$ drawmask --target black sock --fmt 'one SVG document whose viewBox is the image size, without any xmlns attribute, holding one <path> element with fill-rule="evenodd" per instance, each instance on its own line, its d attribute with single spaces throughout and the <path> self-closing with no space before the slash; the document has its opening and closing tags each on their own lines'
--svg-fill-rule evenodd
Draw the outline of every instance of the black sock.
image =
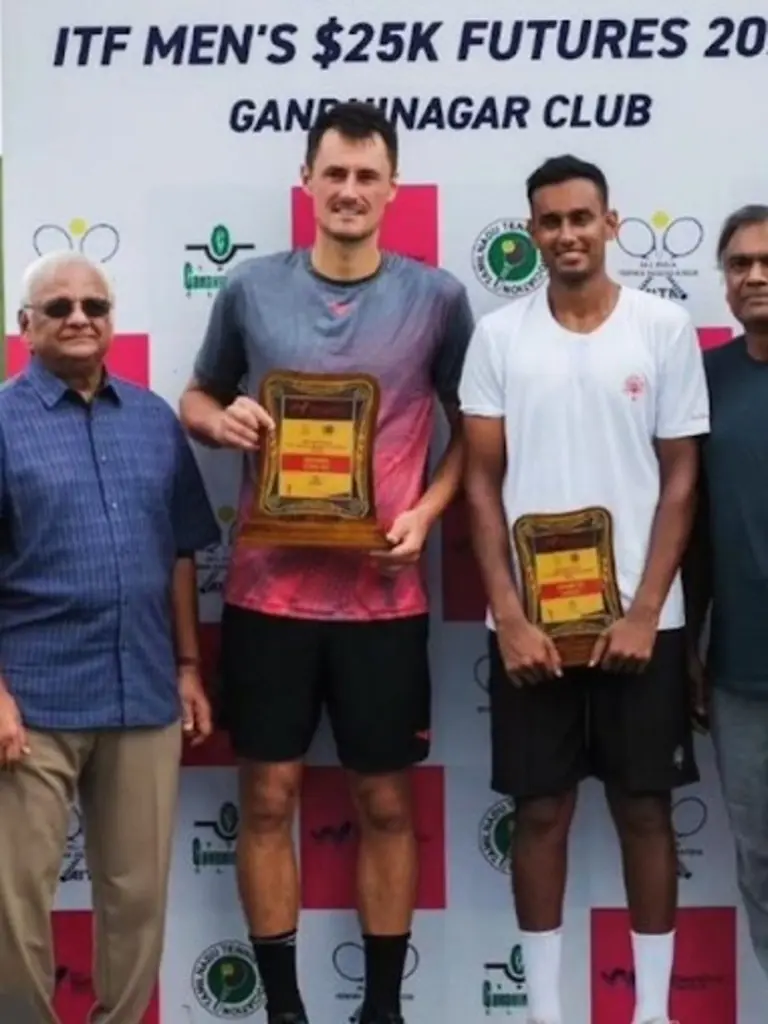
<svg viewBox="0 0 768 1024">
<path fill-rule="evenodd" d="M 390 1014 L 399 1015 L 401 1011 L 401 987 L 410 934 L 395 936 L 363 935 L 365 958 L 365 988 L 364 999 L 360 1017 L 360 1024 L 366 1024 L 380 1014 Z"/>
<path fill-rule="evenodd" d="M 296 959 L 296 930 L 279 935 L 266 937 L 250 936 L 256 963 L 265 992 L 267 1013 L 270 1017 L 277 1014 L 292 1013 L 303 1016 L 304 1009 L 297 982 Z"/>
</svg>

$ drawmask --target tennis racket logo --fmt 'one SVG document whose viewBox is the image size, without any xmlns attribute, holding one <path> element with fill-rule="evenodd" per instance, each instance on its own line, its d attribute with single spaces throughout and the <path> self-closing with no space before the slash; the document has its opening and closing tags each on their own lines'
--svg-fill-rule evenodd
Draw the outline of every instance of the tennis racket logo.
<svg viewBox="0 0 768 1024">
<path fill-rule="evenodd" d="M 120 237 L 116 228 L 109 224 L 101 222 L 90 225 L 82 218 L 77 217 L 72 219 L 66 226 L 50 223 L 40 225 L 34 232 L 32 241 L 33 247 L 39 257 L 56 252 L 77 251 L 96 263 L 106 263 L 113 259 L 120 247 Z"/>
<path fill-rule="evenodd" d="M 699 220 L 691 216 L 673 217 L 662 211 L 658 211 L 648 220 L 636 217 L 625 218 L 620 224 L 617 235 L 617 244 L 625 254 L 638 261 L 634 268 L 624 270 L 622 275 L 642 278 L 639 288 L 665 297 L 683 300 L 689 297 L 680 279 L 694 276 L 699 272 L 695 269 L 681 264 L 701 247 L 704 237 L 704 228 Z"/>
<path fill-rule="evenodd" d="M 249 1016 L 262 1008 L 265 1002 L 264 990 L 250 949 L 245 943 L 238 941 L 222 941 L 211 946 L 202 953 L 194 965 L 192 975 L 192 990 L 199 1004 L 209 1015 L 222 1019 L 241 1019 Z M 188 1017 L 194 1019 L 191 1007 L 185 1006 Z"/>
<path fill-rule="evenodd" d="M 546 271 L 539 251 L 529 234 L 522 220 L 502 218 L 487 225 L 475 240 L 472 253 L 472 265 L 478 279 L 488 291 L 505 298 L 513 298 L 533 292 L 542 284 L 546 276 Z"/>
</svg>

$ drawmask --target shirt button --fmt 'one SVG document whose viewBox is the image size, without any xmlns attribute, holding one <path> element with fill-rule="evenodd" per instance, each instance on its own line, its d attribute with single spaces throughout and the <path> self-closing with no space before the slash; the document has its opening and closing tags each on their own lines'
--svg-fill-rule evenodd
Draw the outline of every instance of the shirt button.
<svg viewBox="0 0 768 1024">
<path fill-rule="evenodd" d="M 107 461 L 107 457 L 104 455 L 102 455 L 101 458 L 101 462 L 104 463 Z"/>
<path fill-rule="evenodd" d="M 117 508 L 117 504 L 116 502 L 112 502 L 111 504 L 111 508 L 114 510 L 118 509 Z"/>
</svg>

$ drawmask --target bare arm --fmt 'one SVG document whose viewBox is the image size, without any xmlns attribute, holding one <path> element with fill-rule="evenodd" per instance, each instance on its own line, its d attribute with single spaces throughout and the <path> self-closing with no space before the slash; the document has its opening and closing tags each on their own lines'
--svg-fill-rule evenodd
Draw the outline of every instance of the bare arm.
<svg viewBox="0 0 768 1024">
<path fill-rule="evenodd" d="M 194 440 L 208 447 L 222 447 L 217 438 L 217 431 L 222 412 L 229 403 L 221 397 L 216 397 L 209 391 L 204 390 L 196 379 L 192 378 L 182 394 L 179 411 L 182 424 Z"/>
<path fill-rule="evenodd" d="M 690 538 L 694 519 L 699 462 L 698 440 L 694 437 L 656 440 L 661 478 L 660 494 L 653 522 L 645 568 L 631 608 L 632 614 L 657 620 L 675 576 L 679 569 Z"/>
<path fill-rule="evenodd" d="M 195 360 L 194 373 L 181 398 L 179 412 L 182 425 L 196 441 L 208 447 L 221 447 L 252 451 L 259 447 L 259 432 L 264 428 L 275 429 L 272 420 L 256 401 L 242 393 L 242 384 L 248 373 L 248 362 L 241 320 L 241 283 L 239 277 L 229 278 L 214 300 L 204 340 Z"/>
<path fill-rule="evenodd" d="M 424 512 L 430 524 L 438 520 L 455 497 L 461 485 L 464 462 L 464 441 L 458 402 L 443 401 L 442 406 L 449 424 L 450 434 L 448 443 L 435 469 L 431 483 L 416 506 L 417 510 Z"/>
<path fill-rule="evenodd" d="M 470 531 L 473 547 L 483 581 L 492 616 L 497 625 L 520 621 L 525 618 L 512 573 L 509 532 L 502 501 L 502 489 L 506 463 L 506 450 L 503 419 L 467 415 L 464 419 L 466 455 L 464 483 L 470 521 Z"/>
<path fill-rule="evenodd" d="M 233 448 L 245 451 L 254 451 L 259 447 L 260 430 L 275 430 L 275 423 L 264 408 L 246 395 L 226 396 L 202 385 L 194 377 L 185 390 L 180 401 L 180 419 L 187 432 L 199 443 L 212 448 Z"/>
</svg>

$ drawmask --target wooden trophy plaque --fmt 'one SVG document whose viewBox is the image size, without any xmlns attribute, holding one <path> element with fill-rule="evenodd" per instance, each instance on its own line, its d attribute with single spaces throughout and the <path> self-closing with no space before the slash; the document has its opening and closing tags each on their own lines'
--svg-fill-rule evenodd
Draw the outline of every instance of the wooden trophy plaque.
<svg viewBox="0 0 768 1024">
<path fill-rule="evenodd" d="M 251 512 L 243 525 L 239 541 L 252 546 L 306 547 L 382 550 L 390 547 L 377 520 L 373 476 L 373 449 L 379 404 L 379 389 L 377 380 L 368 374 L 342 375 L 273 371 L 261 383 L 259 401 L 275 421 L 276 429 L 260 453 L 259 468 Z"/>
<path fill-rule="evenodd" d="M 520 567 L 524 609 L 529 620 L 548 634 L 554 640 L 564 667 L 583 667 L 587 665 L 597 637 L 623 615 L 615 565 L 612 516 L 607 509 L 595 506 L 560 514 L 525 514 L 514 522 L 512 536 Z"/>
</svg>

